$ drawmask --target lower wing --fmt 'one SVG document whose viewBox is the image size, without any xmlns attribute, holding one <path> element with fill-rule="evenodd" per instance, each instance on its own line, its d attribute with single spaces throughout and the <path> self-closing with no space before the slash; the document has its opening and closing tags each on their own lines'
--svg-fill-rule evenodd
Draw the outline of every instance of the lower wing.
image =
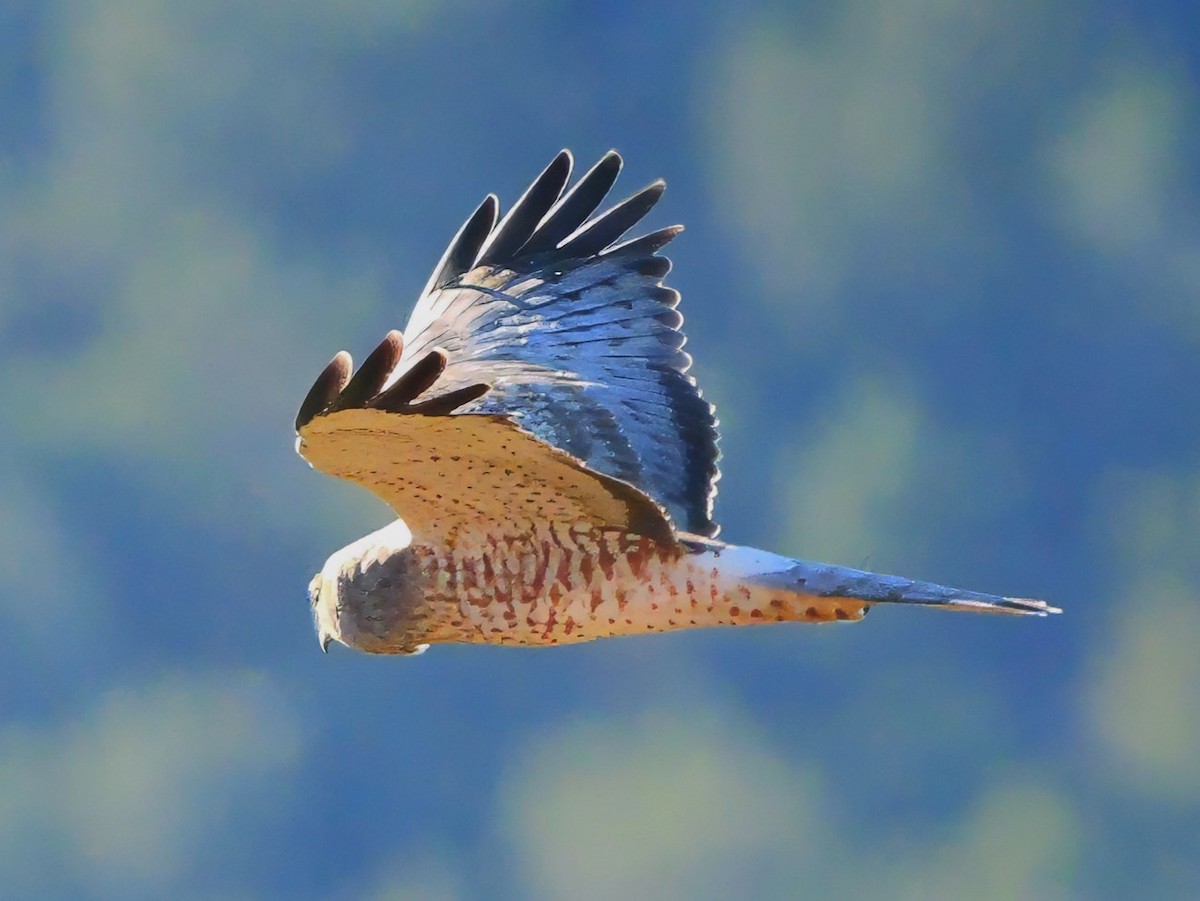
<svg viewBox="0 0 1200 901">
<path fill-rule="evenodd" d="M 401 357 L 401 336 L 393 331 L 350 378 L 351 358 L 344 352 L 335 357 L 311 389 L 297 417 L 298 451 L 316 469 L 360 484 L 386 501 L 418 537 L 432 540 L 469 531 L 505 535 L 525 523 L 578 524 L 623 530 L 665 543 L 676 542 L 669 518 L 653 500 L 630 484 L 593 471 L 571 455 L 540 440 L 503 415 L 454 412 L 487 392 L 489 386 L 480 384 L 437 395 L 436 384 L 446 364 L 445 353 L 434 349 L 397 378 L 392 374 Z"/>
</svg>

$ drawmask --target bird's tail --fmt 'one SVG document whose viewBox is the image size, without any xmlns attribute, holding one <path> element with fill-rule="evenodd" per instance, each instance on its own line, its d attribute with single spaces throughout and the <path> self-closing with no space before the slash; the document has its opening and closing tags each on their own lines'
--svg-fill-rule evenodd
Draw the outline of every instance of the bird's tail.
<svg viewBox="0 0 1200 901">
<path fill-rule="evenodd" d="M 1040 600 L 1001 596 L 833 565 L 793 559 L 750 548 L 710 544 L 703 552 L 717 555 L 726 574 L 735 574 L 745 584 L 802 597 L 831 601 L 842 599 L 870 604 L 906 604 L 978 612 L 1044 616 L 1062 611 Z"/>
</svg>

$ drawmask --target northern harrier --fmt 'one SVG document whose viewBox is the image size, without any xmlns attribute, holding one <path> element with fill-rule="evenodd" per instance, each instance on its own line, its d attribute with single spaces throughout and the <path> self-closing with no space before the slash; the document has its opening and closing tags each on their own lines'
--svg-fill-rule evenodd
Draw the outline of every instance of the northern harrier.
<svg viewBox="0 0 1200 901">
<path fill-rule="evenodd" d="M 353 376 L 350 355 L 338 352 L 306 396 L 296 420 L 298 452 L 316 469 L 359 483 L 386 501 L 401 518 L 333 554 L 310 585 L 310 599 L 322 649 L 332 640 L 372 653 L 415 653 L 436 642 L 548 645 L 701 626 L 860 620 L 875 603 L 900 603 L 979 611 L 1042 615 L 1058 611 L 1041 601 L 1003 597 L 795 559 L 718 541 L 711 510 L 719 471 L 715 412 L 689 375 L 676 291 L 661 284 L 671 265 L 659 251 L 682 230 L 676 225 L 620 242 L 657 202 L 665 187 L 660 180 L 596 216 L 623 163 L 610 151 L 568 191 L 573 157 L 563 150 L 500 221 L 498 200 L 490 194 L 455 235 L 420 296 L 403 335 L 391 330 Z"/>
</svg>

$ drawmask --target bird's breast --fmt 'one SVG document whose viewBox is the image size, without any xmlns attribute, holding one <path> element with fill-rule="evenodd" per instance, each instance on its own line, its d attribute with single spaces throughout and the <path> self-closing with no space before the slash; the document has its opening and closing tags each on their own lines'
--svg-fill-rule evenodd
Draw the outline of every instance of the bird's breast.
<svg viewBox="0 0 1200 901">
<path fill-rule="evenodd" d="M 712 597 L 712 575 L 688 565 L 688 553 L 680 545 L 664 545 L 645 536 L 578 523 L 572 526 L 546 525 L 506 535 L 467 536 L 442 548 L 420 548 L 417 552 L 425 578 L 427 610 L 436 611 L 433 640 L 520 644 L 560 644 L 634 632 L 683 627 L 696 601 Z"/>
</svg>

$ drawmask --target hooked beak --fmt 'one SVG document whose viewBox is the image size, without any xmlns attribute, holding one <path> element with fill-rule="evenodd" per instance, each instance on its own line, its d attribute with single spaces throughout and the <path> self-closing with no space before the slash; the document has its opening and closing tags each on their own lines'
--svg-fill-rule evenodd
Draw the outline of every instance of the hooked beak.
<svg viewBox="0 0 1200 901">
<path fill-rule="evenodd" d="M 320 646 L 322 653 L 327 654 L 329 645 L 332 640 L 332 636 L 328 634 L 320 634 L 318 637 Z"/>
</svg>

